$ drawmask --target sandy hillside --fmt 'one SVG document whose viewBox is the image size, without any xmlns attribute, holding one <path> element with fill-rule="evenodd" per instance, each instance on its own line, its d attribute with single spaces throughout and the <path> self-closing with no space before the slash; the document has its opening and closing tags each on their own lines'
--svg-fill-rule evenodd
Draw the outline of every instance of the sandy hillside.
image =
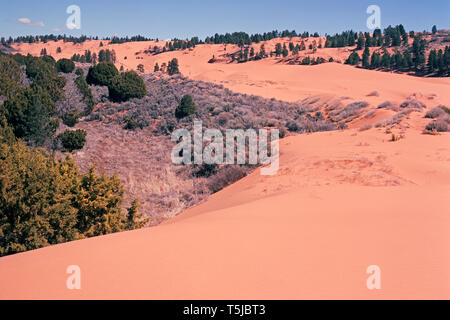
<svg viewBox="0 0 450 320">
<path fill-rule="evenodd" d="M 232 90 L 244 93 L 259 95 L 268 98 L 275 98 L 287 101 L 293 101 L 314 95 L 348 96 L 357 99 L 365 99 L 370 102 L 377 103 L 390 99 L 399 100 L 403 99 L 415 92 L 419 94 L 428 95 L 436 94 L 437 101 L 443 103 L 450 101 L 450 78 L 421 78 L 399 74 L 360 69 L 339 63 L 326 63 L 314 66 L 290 65 L 285 64 L 281 58 L 267 58 L 262 60 L 243 63 L 207 63 L 214 56 L 218 58 L 227 53 L 237 52 L 239 48 L 234 45 L 221 45 L 208 44 L 198 45 L 193 49 L 168 52 L 154 55 L 143 52 L 156 45 L 162 47 L 166 42 L 158 41 L 131 42 L 120 44 L 109 44 L 103 40 L 104 47 L 99 47 L 101 40 L 88 40 L 81 44 L 65 43 L 61 40 L 44 43 L 31 44 L 25 43 L 12 45 L 19 53 L 26 54 L 39 55 L 42 48 L 46 48 L 48 54 L 53 56 L 57 60 L 61 58 L 70 58 L 75 54 L 84 54 L 85 50 L 98 53 L 102 49 L 115 50 L 117 58 L 116 67 L 124 66 L 124 70 L 136 70 L 138 64 L 143 64 L 145 72 L 152 72 L 155 63 L 161 64 L 166 63 L 173 58 L 178 58 L 182 74 L 192 79 L 219 83 Z M 333 57 L 337 61 L 344 61 L 350 53 L 351 46 L 343 48 L 325 48 L 319 49 L 313 54 L 311 50 L 302 51 L 300 55 L 311 56 Z M 276 43 L 298 43 L 304 40 L 300 38 L 281 38 L 264 42 L 267 52 L 274 49 Z M 382 94 L 378 97 L 366 97 L 371 91 L 377 91 Z M 324 38 L 307 38 L 305 43 L 322 40 L 324 44 Z M 257 53 L 261 44 L 253 44 Z M 57 53 L 57 47 L 61 47 L 62 53 Z"/>
<path fill-rule="evenodd" d="M 407 130 L 403 139 L 391 143 L 383 127 L 362 132 L 352 129 L 336 132 L 326 132 L 288 137 L 281 142 L 280 168 L 276 176 L 264 177 L 257 171 L 216 194 L 208 201 L 156 227 L 67 243 L 6 257 L 0 258 L 0 298 L 149 298 L 153 299 L 238 298 L 246 299 L 305 298 L 450 298 L 450 213 L 446 199 L 450 191 L 450 139 L 448 134 L 425 135 L 413 129 Z M 66 267 L 75 264 L 82 269 L 82 289 L 78 291 L 66 289 Z M 366 267 L 378 264 L 382 273 L 382 290 L 369 291 L 366 287 Z M 406 121 L 418 125 L 425 120 L 417 112 Z"/>
<path fill-rule="evenodd" d="M 277 64 L 273 59 L 242 64 L 209 64 L 203 59 L 211 56 L 211 46 L 199 46 L 190 54 L 175 52 L 154 56 L 164 62 L 173 56 L 187 56 L 179 61 L 183 73 L 192 78 L 223 83 L 233 90 L 293 101 L 316 95 L 325 100 L 346 96 L 348 101 L 365 100 L 370 103 L 360 115 L 349 124 L 349 129 L 286 137 L 280 144 L 280 169 L 275 176 L 261 176 L 259 170 L 214 195 L 207 201 L 156 227 L 73 242 L 0 258 L 0 298 L 85 298 L 218 299 L 381 298 L 388 299 L 403 298 L 450 299 L 450 211 L 447 200 L 450 190 L 450 133 L 429 135 L 421 133 L 430 119 L 424 119 L 424 112 L 440 104 L 450 105 L 450 79 L 427 79 L 359 69 L 334 63 L 308 67 Z M 393 110 L 375 108 L 380 102 L 390 101 L 398 105 L 410 96 L 426 104 L 426 109 L 408 114 L 393 129 L 382 125 L 361 132 L 359 127 L 375 124 L 396 114 Z M 79 265 L 82 273 L 82 290 L 67 290 L 66 285 L 68 265 Z M 377 264 L 381 269 L 381 290 L 368 290 L 366 268 Z M 376 90 L 378 95 L 366 96 Z M 399 140 L 391 142 L 392 134 Z"/>
</svg>

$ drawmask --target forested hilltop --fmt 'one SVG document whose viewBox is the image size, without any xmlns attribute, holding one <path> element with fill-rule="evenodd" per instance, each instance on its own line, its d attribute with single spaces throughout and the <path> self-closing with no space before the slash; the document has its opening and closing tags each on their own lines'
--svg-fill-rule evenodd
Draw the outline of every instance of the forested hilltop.
<svg viewBox="0 0 450 320">
<path fill-rule="evenodd" d="M 432 27 L 430 32 L 426 31 L 418 32 L 405 30 L 402 24 L 394 26 L 389 26 L 382 30 L 377 28 L 372 32 L 358 32 L 350 30 L 332 35 L 306 32 L 296 32 L 295 30 L 273 31 L 263 33 L 249 34 L 245 32 L 237 32 L 221 34 L 217 33 L 204 39 L 193 37 L 189 39 L 174 39 L 163 41 L 139 35 L 130 37 L 107 37 L 99 39 L 99 37 L 54 35 L 28 36 L 1 38 L 1 43 L 5 50 L 13 50 L 14 45 L 24 43 L 43 45 L 41 55 L 49 54 L 44 45 L 49 41 L 60 41 L 78 44 L 91 40 L 100 40 L 100 50 L 73 54 L 71 60 L 84 63 L 111 62 L 116 63 L 116 54 L 113 48 L 107 48 L 107 46 L 131 42 L 143 42 L 150 41 L 154 43 L 143 52 L 148 55 L 154 55 L 179 50 L 191 50 L 198 45 L 209 44 L 236 45 L 239 49 L 232 52 L 226 52 L 220 57 L 212 56 L 208 63 L 242 63 L 269 58 L 275 58 L 286 64 L 312 65 L 330 62 L 339 62 L 368 69 L 383 71 L 392 71 L 411 74 L 418 76 L 434 76 L 445 77 L 449 75 L 450 55 L 450 48 L 447 44 L 450 40 L 450 32 L 446 30 L 438 30 L 437 26 Z M 343 59 L 340 53 L 329 52 L 325 49 L 347 49 L 347 55 Z M 269 46 L 269 42 L 275 43 L 274 47 Z"/>
</svg>

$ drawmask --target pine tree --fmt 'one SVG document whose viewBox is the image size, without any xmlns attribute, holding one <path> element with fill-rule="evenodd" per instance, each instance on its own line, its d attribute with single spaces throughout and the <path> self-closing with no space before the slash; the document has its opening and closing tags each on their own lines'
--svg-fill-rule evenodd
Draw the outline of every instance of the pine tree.
<svg viewBox="0 0 450 320">
<path fill-rule="evenodd" d="M 108 48 L 105 52 L 105 61 L 108 62 L 113 62 L 113 60 L 111 54 L 111 52 Z"/>
<path fill-rule="evenodd" d="M 250 52 L 250 57 L 254 57 L 255 56 L 255 52 L 253 47 L 251 47 Z"/>
<path fill-rule="evenodd" d="M 373 53 L 371 59 L 371 63 L 370 65 L 372 69 L 375 69 L 380 67 L 380 55 L 378 53 L 374 52 Z"/>
<path fill-rule="evenodd" d="M 404 61 L 405 67 L 410 68 L 413 66 L 413 63 L 411 55 L 409 52 L 405 51 L 403 54 Z"/>
<path fill-rule="evenodd" d="M 246 47 L 245 48 L 243 52 L 243 55 L 242 59 L 244 62 L 248 61 L 249 54 L 249 50 L 248 46 Z"/>
<path fill-rule="evenodd" d="M 432 28 L 432 33 L 435 34 L 437 33 L 437 28 L 435 24 Z"/>
<path fill-rule="evenodd" d="M 357 52 L 355 51 L 356 52 L 352 52 L 348 58 L 345 63 L 347 64 L 354 65 L 358 65 L 360 61 L 360 58 Z"/>
<path fill-rule="evenodd" d="M 160 68 L 158 63 L 156 63 L 154 67 L 154 72 L 156 72 L 160 71 Z"/>
<path fill-rule="evenodd" d="M 431 50 L 429 54 L 428 61 L 428 63 L 429 71 L 432 72 L 436 69 L 437 69 L 439 65 L 436 50 Z"/>
<path fill-rule="evenodd" d="M 368 47 L 366 47 L 362 56 L 362 64 L 363 68 L 369 68 L 370 64 L 369 61 L 370 55 L 370 51 Z"/>
<path fill-rule="evenodd" d="M 147 218 L 143 218 L 143 216 L 139 211 L 140 206 L 139 202 L 136 198 L 132 203 L 130 208 L 128 208 L 127 213 L 127 228 L 130 230 L 141 228 L 145 226 L 148 223 L 149 219 Z"/>
<path fill-rule="evenodd" d="M 357 50 L 360 50 L 364 48 L 365 46 L 365 38 L 363 34 L 360 34 L 358 38 L 357 45 Z"/>
<path fill-rule="evenodd" d="M 181 72 L 179 70 L 178 60 L 175 58 L 173 58 L 168 64 L 168 66 L 167 71 L 169 75 L 173 75 Z"/>
<path fill-rule="evenodd" d="M 180 119 L 193 114 L 196 112 L 196 107 L 191 96 L 189 95 L 184 95 L 181 100 L 179 105 L 178 106 L 175 111 L 175 114 L 176 118 Z"/>
<path fill-rule="evenodd" d="M 259 57 L 261 58 L 265 58 L 266 56 L 265 46 L 263 43 L 260 47 Z"/>
<path fill-rule="evenodd" d="M 420 35 L 419 35 L 414 38 L 414 40 L 412 48 L 413 56 L 413 60 L 416 70 L 421 69 L 421 68 L 425 62 L 425 52 L 426 40 L 422 39 Z"/>
<path fill-rule="evenodd" d="M 381 61 L 381 66 L 388 69 L 391 67 L 391 58 L 389 53 L 387 52 L 382 56 Z"/>
<path fill-rule="evenodd" d="M 283 44 L 283 48 L 282 53 L 283 57 L 287 57 L 289 53 L 287 49 L 286 44 Z"/>
<path fill-rule="evenodd" d="M 275 54 L 277 57 L 281 55 L 282 53 L 282 48 L 281 43 L 277 43 L 275 47 Z"/>
<path fill-rule="evenodd" d="M 440 74 L 444 73 L 444 71 L 446 67 L 444 59 L 444 55 L 442 49 L 439 49 L 436 60 L 437 60 L 436 64 Z"/>
<path fill-rule="evenodd" d="M 99 51 L 98 60 L 100 62 L 104 62 L 106 61 L 105 56 L 105 50 L 101 50 Z"/>
<path fill-rule="evenodd" d="M 300 51 L 306 50 L 306 47 L 304 42 L 303 39 L 300 45 Z"/>
<path fill-rule="evenodd" d="M 408 45 L 408 38 L 409 38 L 407 33 L 405 32 L 406 33 L 402 34 L 402 39 L 403 45 L 406 45 L 404 46 Z"/>
</svg>

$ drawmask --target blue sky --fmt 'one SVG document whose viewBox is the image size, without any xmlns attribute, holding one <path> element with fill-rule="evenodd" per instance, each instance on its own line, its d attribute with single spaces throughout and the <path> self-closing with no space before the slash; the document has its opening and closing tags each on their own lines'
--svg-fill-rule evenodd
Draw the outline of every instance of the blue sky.
<svg viewBox="0 0 450 320">
<path fill-rule="evenodd" d="M 273 30 L 290 30 L 315 32 L 332 34 L 346 30 L 369 31 L 366 26 L 366 9 L 368 5 L 375 4 L 381 7 L 381 28 L 402 23 L 407 31 L 412 30 L 416 31 L 429 30 L 435 24 L 441 29 L 450 29 L 450 0 L 386 0 L 380 1 L 350 0 L 346 1 L 326 0 L 270 0 L 165 0 L 132 0 L 126 1 L 106 0 L 69 0 L 26 0 L 1 0 L 0 21 L 0 36 L 7 37 L 12 36 L 46 34 L 52 33 L 78 36 L 82 34 L 103 37 L 116 35 L 120 36 L 141 34 L 148 37 L 164 39 L 177 37 L 182 39 L 197 36 L 203 39 L 207 35 L 237 31 L 244 31 L 250 33 L 260 33 Z M 65 27 L 67 17 L 66 8 L 74 3 L 81 8 L 81 30 L 70 30 Z"/>
</svg>

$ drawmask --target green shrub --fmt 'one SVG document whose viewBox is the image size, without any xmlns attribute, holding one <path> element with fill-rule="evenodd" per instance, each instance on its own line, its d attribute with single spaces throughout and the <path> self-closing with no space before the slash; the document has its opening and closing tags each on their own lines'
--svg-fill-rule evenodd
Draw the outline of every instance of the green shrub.
<svg viewBox="0 0 450 320">
<path fill-rule="evenodd" d="M 179 67 L 178 60 L 175 58 L 174 58 L 170 61 L 169 61 L 167 70 L 169 75 L 179 74 Z"/>
<path fill-rule="evenodd" d="M 65 151 L 71 152 L 74 150 L 78 150 L 83 148 L 86 141 L 86 135 L 87 135 L 86 131 L 81 129 L 76 129 L 78 130 L 67 130 L 62 133 L 58 135 L 58 139 L 60 140 Z"/>
<path fill-rule="evenodd" d="M 357 52 L 352 52 L 349 56 L 345 63 L 347 64 L 354 65 L 358 65 L 360 61 L 360 57 Z"/>
<path fill-rule="evenodd" d="M 21 77 L 21 70 L 19 64 L 13 59 L 7 55 L 0 55 L 0 95 L 5 95 L 12 90 L 15 90 L 19 85 Z"/>
<path fill-rule="evenodd" d="M 92 93 L 85 78 L 84 79 L 83 75 L 80 75 L 76 78 L 75 83 L 77 87 L 80 91 L 84 98 L 86 105 L 86 109 L 84 112 L 85 116 L 86 115 L 90 114 L 94 107 L 94 101 Z M 81 70 L 82 72 L 81 68 L 76 70 Z"/>
<path fill-rule="evenodd" d="M 438 120 L 430 122 L 430 123 L 426 125 L 426 130 L 431 131 L 444 132 L 448 132 L 449 130 L 448 125 L 446 121 L 442 119 L 438 119 Z"/>
<path fill-rule="evenodd" d="M 118 70 L 112 63 L 106 62 L 102 62 L 98 64 L 89 68 L 88 74 L 86 80 L 88 84 L 95 85 L 109 86 L 113 78 L 119 74 Z"/>
<path fill-rule="evenodd" d="M 12 58 L 20 65 L 25 65 L 26 63 L 26 56 L 22 55 L 18 53 L 17 53 L 12 56 Z"/>
<path fill-rule="evenodd" d="M 12 128 L 16 137 L 25 139 L 27 141 L 33 142 L 38 145 L 42 145 L 48 138 L 52 137 L 58 127 L 58 123 L 51 119 L 55 111 L 55 104 L 49 95 L 48 91 L 37 85 L 32 87 L 19 87 L 15 92 L 8 95 L 8 99 L 3 103 L 6 110 L 6 117 L 9 124 Z"/>
<path fill-rule="evenodd" d="M 62 116 L 62 120 L 64 124 L 70 127 L 71 127 L 75 126 L 78 122 L 79 117 L 78 113 L 74 112 L 68 112 Z"/>
<path fill-rule="evenodd" d="M 96 175 L 94 167 L 84 174 L 80 173 L 74 160 L 69 157 L 63 160 L 57 160 L 45 154 L 44 150 L 38 150 L 27 147 L 21 141 L 3 142 L 0 136 L 0 184 L 2 188 L 0 195 L 0 256 L 9 255 L 50 245 L 74 240 L 142 227 L 146 222 L 138 211 L 139 207 L 138 202 L 134 200 L 127 216 L 121 209 L 123 198 L 123 186 L 117 176 Z M 0 118 L 0 135 L 1 135 L 2 120 Z"/>
<path fill-rule="evenodd" d="M 56 66 L 57 65 L 51 61 L 53 60 L 46 59 L 44 58 L 48 56 L 38 57 L 26 56 L 26 75 L 33 80 L 32 86 L 39 86 L 47 90 L 50 95 L 55 102 L 59 100 L 63 96 L 64 90 L 63 90 L 66 83 L 66 78 L 58 76 Z"/>
<path fill-rule="evenodd" d="M 185 95 L 181 100 L 180 104 L 178 106 L 175 111 L 175 114 L 176 118 L 180 119 L 193 114 L 196 112 L 196 107 L 191 96 L 189 95 Z"/>
<path fill-rule="evenodd" d="M 58 61 L 56 64 L 57 70 L 60 72 L 66 73 L 70 73 L 75 69 L 75 65 L 73 61 L 69 60 L 69 59 L 64 58 L 59 60 Z"/>
<path fill-rule="evenodd" d="M 48 55 L 45 55 L 41 57 L 42 60 L 53 65 L 54 66 L 56 66 L 56 61 L 53 57 Z"/>
<path fill-rule="evenodd" d="M 147 120 L 140 118 L 135 117 L 137 116 L 130 116 L 132 117 L 128 117 L 124 120 L 125 124 L 124 129 L 130 130 L 134 130 L 138 128 L 142 129 L 150 124 L 146 121 Z"/>
<path fill-rule="evenodd" d="M 77 68 L 75 71 L 75 74 L 78 76 L 84 76 L 84 73 L 82 69 L 81 68 Z"/>
<path fill-rule="evenodd" d="M 136 72 L 132 71 L 128 71 L 120 74 L 113 78 L 110 85 L 108 86 L 110 99 L 117 102 L 126 101 L 132 98 L 142 98 L 147 94 L 145 84 L 140 76 Z"/>
</svg>

